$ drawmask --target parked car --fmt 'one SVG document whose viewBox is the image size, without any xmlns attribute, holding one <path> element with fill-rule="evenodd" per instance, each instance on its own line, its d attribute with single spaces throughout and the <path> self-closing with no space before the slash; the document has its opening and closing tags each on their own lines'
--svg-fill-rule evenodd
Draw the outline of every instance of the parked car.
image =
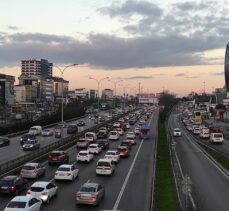
<svg viewBox="0 0 229 211">
<path fill-rule="evenodd" d="M 26 142 L 25 143 L 22 147 L 24 151 L 26 151 L 35 150 L 40 148 L 40 142 L 39 141 L 35 139 L 36 140 L 30 140 Z"/>
<path fill-rule="evenodd" d="M 90 143 L 87 139 L 83 138 L 79 138 L 76 143 L 76 147 L 79 148 L 87 148 L 88 147 Z"/>
<path fill-rule="evenodd" d="M 79 162 L 88 162 L 88 163 L 93 160 L 94 156 L 94 155 L 87 150 L 82 150 L 77 154 L 76 159 L 76 161 Z"/>
<path fill-rule="evenodd" d="M 70 124 L 69 126 L 68 124 L 67 130 L 67 134 L 76 134 L 78 132 L 78 128 L 76 124 Z"/>
<path fill-rule="evenodd" d="M 59 166 L 56 172 L 55 173 L 54 179 L 57 180 L 68 180 L 72 181 L 77 178 L 79 173 L 79 169 L 74 166 L 76 165 L 70 164 L 64 164 L 60 166 Z"/>
<path fill-rule="evenodd" d="M 37 179 L 41 176 L 45 174 L 46 170 L 45 166 L 41 165 L 43 164 L 37 163 L 28 163 L 26 164 L 22 167 L 22 168 L 20 172 L 21 177 L 26 178 L 33 178 Z"/>
<path fill-rule="evenodd" d="M 181 134 L 181 130 L 178 128 L 174 128 L 173 132 L 173 136 L 175 137 L 179 137 L 183 134 Z"/>
<path fill-rule="evenodd" d="M 87 182 L 81 186 L 79 190 L 76 194 L 76 202 L 77 206 L 79 204 L 98 205 L 104 197 L 105 195 L 105 190 L 103 186 L 99 184 L 90 182 Z"/>
<path fill-rule="evenodd" d="M 223 139 L 223 134 L 221 133 L 212 133 L 211 132 L 209 141 L 212 143 L 218 143 L 223 144 L 224 138 Z"/>
<path fill-rule="evenodd" d="M 118 131 L 110 131 L 108 139 L 111 140 L 119 140 L 120 135 L 119 135 Z"/>
<path fill-rule="evenodd" d="M 30 126 L 29 133 L 29 134 L 38 135 L 40 135 L 42 132 L 42 127 L 40 126 L 32 126 L 31 128 Z"/>
<path fill-rule="evenodd" d="M 51 198 L 52 198 L 57 195 L 58 188 L 57 185 L 51 182 L 45 181 L 38 181 L 34 183 L 33 183 L 29 190 L 27 191 L 26 195 L 32 196 L 40 200 L 42 200 L 42 202 L 49 204 Z"/>
<path fill-rule="evenodd" d="M 104 159 L 99 159 L 96 166 L 96 175 L 113 175 L 114 171 L 115 171 L 115 167 L 114 163 L 111 159 L 107 159 L 103 158 Z"/>
<path fill-rule="evenodd" d="M 44 136 L 53 136 L 53 130 L 51 129 L 46 129 L 42 130 L 42 131 L 41 135 Z"/>
<path fill-rule="evenodd" d="M 3 211 L 41 211 L 42 207 L 42 201 L 31 196 L 16 196 L 8 203 Z"/>
<path fill-rule="evenodd" d="M 53 152 L 49 153 L 48 158 L 48 164 L 52 164 L 54 163 L 61 164 L 68 163 L 69 161 L 69 156 L 67 152 L 63 151 L 51 151 Z"/>
<path fill-rule="evenodd" d="M 120 156 L 117 150 L 109 150 L 105 153 L 104 158 L 107 159 L 111 159 L 113 162 L 118 163 L 120 159 Z"/>
<path fill-rule="evenodd" d="M 33 140 L 37 139 L 36 138 L 36 136 L 32 134 L 27 133 L 23 135 L 20 139 L 20 144 L 23 145 L 28 141 Z"/>
<path fill-rule="evenodd" d="M 17 195 L 21 192 L 25 190 L 26 190 L 26 182 L 21 176 L 13 175 L 9 175 L 11 176 L 6 176 L 1 179 L 0 180 L 0 194 L 8 194 Z"/>
<path fill-rule="evenodd" d="M 128 147 L 124 146 L 119 146 L 117 149 L 118 154 L 119 152 L 120 157 L 129 157 L 129 151 Z"/>
<path fill-rule="evenodd" d="M 91 144 L 87 147 L 89 148 L 87 149 L 90 153 L 95 154 L 99 154 L 100 153 L 102 149 L 101 148 L 98 144 Z"/>
<path fill-rule="evenodd" d="M 109 141 L 104 139 L 102 140 L 100 140 L 97 142 L 100 148 L 101 147 L 103 149 L 109 149 Z"/>
<path fill-rule="evenodd" d="M 9 146 L 10 144 L 10 139 L 7 137 L 0 137 L 0 147 Z"/>
</svg>

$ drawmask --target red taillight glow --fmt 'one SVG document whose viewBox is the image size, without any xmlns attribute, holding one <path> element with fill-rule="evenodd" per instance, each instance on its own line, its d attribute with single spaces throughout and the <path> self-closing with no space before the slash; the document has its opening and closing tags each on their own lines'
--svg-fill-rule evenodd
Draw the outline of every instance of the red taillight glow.
<svg viewBox="0 0 229 211">
<path fill-rule="evenodd" d="M 15 186 L 10 186 L 10 190 L 13 192 L 15 190 Z"/>
<path fill-rule="evenodd" d="M 71 176 L 73 174 L 71 173 L 67 173 L 67 176 Z"/>
<path fill-rule="evenodd" d="M 59 155 L 58 158 L 59 159 L 63 158 L 63 155 Z"/>
<path fill-rule="evenodd" d="M 50 155 L 48 155 L 48 158 L 51 159 L 53 157 Z"/>
<path fill-rule="evenodd" d="M 48 195 L 48 193 L 46 192 L 42 192 L 41 195 Z"/>
<path fill-rule="evenodd" d="M 27 191 L 26 194 L 30 194 L 30 191 Z"/>
</svg>

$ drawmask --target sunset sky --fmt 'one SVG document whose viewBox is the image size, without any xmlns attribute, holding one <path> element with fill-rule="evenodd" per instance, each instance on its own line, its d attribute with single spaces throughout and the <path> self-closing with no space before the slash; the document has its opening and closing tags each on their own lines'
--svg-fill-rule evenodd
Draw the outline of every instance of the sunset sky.
<svg viewBox="0 0 229 211">
<path fill-rule="evenodd" d="M 96 82 L 88 79 L 89 75 L 99 79 L 109 76 L 112 80 L 124 79 L 117 88 L 118 95 L 123 93 L 123 85 L 131 87 L 127 90 L 131 95 L 135 92 L 133 86 L 137 90 L 139 81 L 143 88 L 143 92 L 159 92 L 166 89 L 176 93 L 180 96 L 186 95 L 192 91 L 203 92 L 204 86 L 207 92 L 211 92 L 215 88 L 224 87 L 224 55 L 229 33 L 229 2 L 223 0 L 199 1 L 167 0 L 163 1 L 159 0 L 115 0 L 111 1 L 103 0 L 19 0 L 0 1 L 1 12 L 0 17 L 0 73 L 20 76 L 20 61 L 24 59 L 37 58 L 44 58 L 61 67 L 68 64 L 77 63 L 86 65 L 68 69 L 64 74 L 64 78 L 70 81 L 70 89 L 79 88 L 97 88 Z M 101 84 L 101 88 L 114 88 L 113 83 L 104 80 Z M 54 67 L 54 75 L 60 76 L 59 71 Z"/>
</svg>

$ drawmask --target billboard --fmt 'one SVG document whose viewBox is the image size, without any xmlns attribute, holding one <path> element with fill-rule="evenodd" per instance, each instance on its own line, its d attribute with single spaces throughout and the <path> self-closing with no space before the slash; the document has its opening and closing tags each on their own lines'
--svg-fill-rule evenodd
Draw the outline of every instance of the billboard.
<svg viewBox="0 0 229 211">
<path fill-rule="evenodd" d="M 150 98 L 142 97 L 140 98 L 139 99 L 139 103 L 142 104 L 158 104 L 158 98 Z"/>
</svg>

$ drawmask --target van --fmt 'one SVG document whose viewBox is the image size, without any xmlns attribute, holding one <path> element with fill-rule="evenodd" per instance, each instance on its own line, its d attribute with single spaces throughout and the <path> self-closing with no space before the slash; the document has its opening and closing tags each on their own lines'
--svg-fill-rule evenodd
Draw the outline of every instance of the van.
<svg viewBox="0 0 229 211">
<path fill-rule="evenodd" d="M 70 124 L 69 126 L 68 124 L 67 130 L 67 134 L 74 134 L 78 132 L 78 128 L 76 124 Z"/>
<path fill-rule="evenodd" d="M 89 142 L 93 142 L 97 141 L 97 137 L 96 133 L 92 132 L 86 132 L 85 135 L 85 139 L 89 141 Z"/>
<path fill-rule="evenodd" d="M 213 143 L 218 143 L 223 144 L 224 138 L 223 139 L 223 134 L 221 133 L 211 133 L 210 138 L 210 142 Z"/>
<path fill-rule="evenodd" d="M 111 175 L 113 174 L 115 170 L 115 166 L 113 161 L 111 159 L 107 159 L 103 158 L 104 159 L 99 159 L 96 166 L 96 175 Z"/>
<path fill-rule="evenodd" d="M 36 135 L 38 135 L 42 133 L 42 127 L 40 126 L 32 126 L 29 131 L 29 134 Z"/>
</svg>

